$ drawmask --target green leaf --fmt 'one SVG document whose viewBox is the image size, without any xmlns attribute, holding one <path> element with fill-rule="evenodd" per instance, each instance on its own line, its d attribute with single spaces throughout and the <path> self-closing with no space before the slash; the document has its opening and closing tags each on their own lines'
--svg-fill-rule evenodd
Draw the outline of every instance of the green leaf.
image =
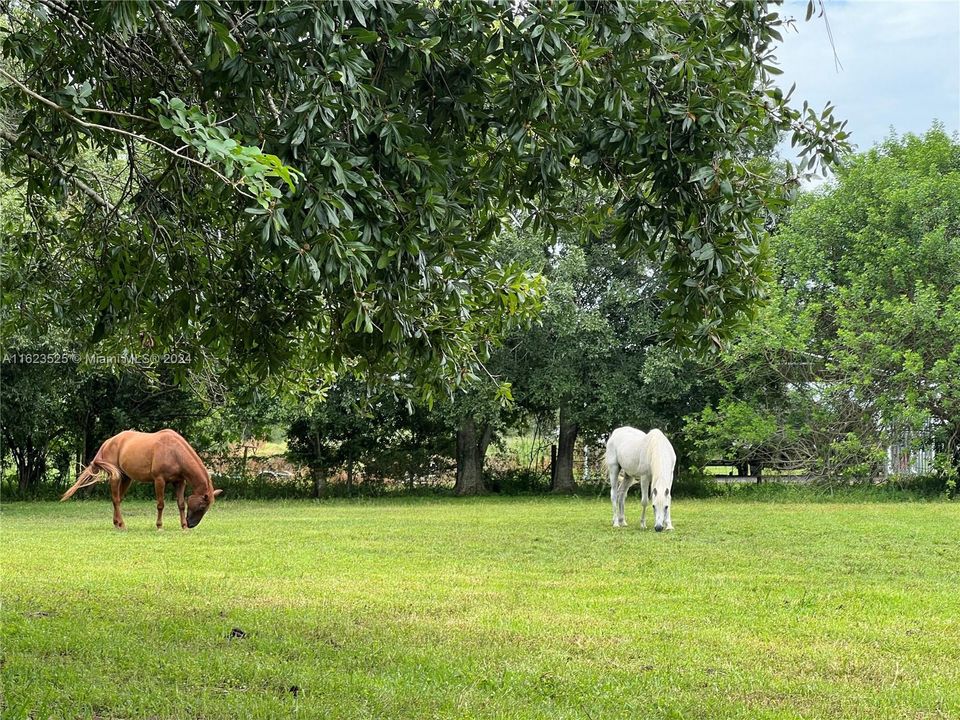
<svg viewBox="0 0 960 720">
<path fill-rule="evenodd" d="M 343 31 L 344 35 L 351 37 L 364 44 L 369 44 L 379 41 L 379 35 L 374 31 L 358 27 L 350 28 Z"/>
</svg>

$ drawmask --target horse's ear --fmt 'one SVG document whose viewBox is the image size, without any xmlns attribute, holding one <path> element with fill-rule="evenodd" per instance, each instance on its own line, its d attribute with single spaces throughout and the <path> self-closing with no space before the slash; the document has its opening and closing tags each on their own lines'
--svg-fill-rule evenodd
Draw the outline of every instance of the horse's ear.
<svg viewBox="0 0 960 720">
<path fill-rule="evenodd" d="M 214 490 L 214 494 L 213 492 L 214 497 L 220 496 L 223 492 L 223 488 Z"/>
</svg>

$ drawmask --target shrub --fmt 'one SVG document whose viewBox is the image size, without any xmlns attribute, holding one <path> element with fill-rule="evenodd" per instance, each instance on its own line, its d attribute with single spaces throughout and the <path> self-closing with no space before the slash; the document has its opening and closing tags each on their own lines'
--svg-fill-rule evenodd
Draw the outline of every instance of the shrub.
<svg viewBox="0 0 960 720">
<path fill-rule="evenodd" d="M 533 468 L 517 468 L 485 473 L 484 481 L 487 488 L 490 492 L 506 495 L 517 495 L 524 494 L 545 493 L 550 491 L 550 475 Z"/>
</svg>

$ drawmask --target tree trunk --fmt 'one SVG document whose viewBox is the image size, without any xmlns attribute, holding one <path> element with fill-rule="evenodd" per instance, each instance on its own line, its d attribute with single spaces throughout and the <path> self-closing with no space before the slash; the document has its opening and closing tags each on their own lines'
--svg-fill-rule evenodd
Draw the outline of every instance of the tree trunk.
<svg viewBox="0 0 960 720">
<path fill-rule="evenodd" d="M 55 461 L 55 465 L 57 472 L 57 485 L 58 491 L 66 489 L 70 472 L 71 459 L 69 450 L 67 449 L 57 454 Z"/>
<path fill-rule="evenodd" d="M 556 469 L 553 475 L 553 492 L 558 493 L 573 492 L 576 488 L 573 474 L 574 460 L 574 449 L 578 432 L 578 424 L 571 419 L 568 407 L 561 405 L 559 434 Z"/>
<path fill-rule="evenodd" d="M 14 458 L 17 470 L 18 490 L 21 495 L 34 488 L 39 484 L 46 470 L 46 453 L 44 448 L 39 448 L 31 445 L 25 447 L 11 448 L 11 453 Z"/>
<path fill-rule="evenodd" d="M 457 433 L 457 466 L 456 481 L 454 490 L 456 495 L 466 495 L 479 494 L 487 492 L 483 481 L 483 467 L 486 451 L 492 436 L 492 428 L 489 424 L 478 427 L 474 418 L 467 418 L 462 421 Z"/>
<path fill-rule="evenodd" d="M 346 472 L 347 476 L 347 495 L 352 497 L 353 491 L 354 463 L 352 459 L 347 462 L 347 468 Z"/>
<path fill-rule="evenodd" d="M 320 498 L 326 493 L 326 476 L 322 468 L 313 468 L 311 471 L 313 483 L 313 494 L 314 498 Z"/>
<path fill-rule="evenodd" d="M 96 439 L 94 435 L 93 420 L 89 411 L 84 414 L 82 433 L 81 461 L 83 468 L 86 468 L 93 460 L 100 446 L 96 445 Z"/>
<path fill-rule="evenodd" d="M 956 426 L 954 432 L 950 435 L 945 448 L 948 460 L 953 466 L 956 471 L 960 474 L 960 426 Z"/>
</svg>

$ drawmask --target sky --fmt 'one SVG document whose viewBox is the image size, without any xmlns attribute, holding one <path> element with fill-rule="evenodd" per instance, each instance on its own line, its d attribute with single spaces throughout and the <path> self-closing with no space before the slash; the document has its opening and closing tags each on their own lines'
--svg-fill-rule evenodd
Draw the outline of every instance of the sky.
<svg viewBox="0 0 960 720">
<path fill-rule="evenodd" d="M 837 69 L 824 18 L 818 18 L 819 8 L 809 22 L 804 22 L 807 0 L 786 0 L 780 14 L 797 18 L 796 31 L 784 31 L 784 41 L 775 52 L 784 75 L 777 77 L 777 84 L 786 90 L 796 81 L 796 88 L 791 105 L 800 106 L 805 99 L 819 112 L 828 101 L 836 105 L 835 117 L 848 120 L 847 129 L 858 150 L 865 150 L 887 137 L 892 126 L 899 135 L 908 132 L 922 135 L 936 119 L 943 123 L 948 133 L 960 132 L 960 0 L 826 0 L 825 8 L 841 68 Z M 789 143 L 781 152 L 789 158 Z"/>
</svg>

